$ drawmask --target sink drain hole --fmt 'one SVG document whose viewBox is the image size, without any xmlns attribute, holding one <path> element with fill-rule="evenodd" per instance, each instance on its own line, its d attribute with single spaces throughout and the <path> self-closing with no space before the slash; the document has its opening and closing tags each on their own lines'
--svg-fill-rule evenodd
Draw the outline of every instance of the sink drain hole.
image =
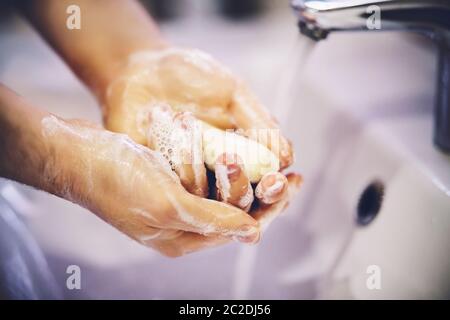
<svg viewBox="0 0 450 320">
<path fill-rule="evenodd" d="M 370 224 L 377 215 L 381 208 L 383 200 L 384 194 L 384 184 L 379 181 L 374 181 L 368 185 L 362 193 L 359 200 L 357 208 L 357 223 L 362 226 Z"/>
</svg>

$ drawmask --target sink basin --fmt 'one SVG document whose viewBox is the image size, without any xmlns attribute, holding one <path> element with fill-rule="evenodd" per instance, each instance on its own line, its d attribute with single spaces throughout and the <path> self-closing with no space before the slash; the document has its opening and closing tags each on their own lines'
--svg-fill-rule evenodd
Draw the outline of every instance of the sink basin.
<svg viewBox="0 0 450 320">
<path fill-rule="evenodd" d="M 241 25 L 213 22 L 210 27 L 190 26 L 192 31 L 187 41 L 184 21 L 163 27 L 174 42 L 185 43 L 211 52 L 247 81 L 273 113 L 277 115 L 285 132 L 292 140 L 297 153 L 297 160 L 291 170 L 301 172 L 305 179 L 304 187 L 283 215 L 271 225 L 258 245 L 247 246 L 236 243 L 174 259 L 166 258 L 132 241 L 84 209 L 51 195 L 10 182 L 0 192 L 21 215 L 40 247 L 65 298 L 137 298 L 154 299 L 201 298 L 218 299 L 241 298 L 282 299 L 345 298 L 450 298 L 450 159 L 434 149 L 431 143 L 431 119 L 434 91 L 435 61 L 433 48 L 419 37 L 404 34 L 336 35 L 312 48 L 307 58 L 301 55 L 302 40 L 297 34 L 294 18 L 288 20 L 283 13 L 267 23 L 255 21 Z M 27 30 L 13 37 L 2 35 L 3 54 L 20 46 L 28 48 L 6 59 L 0 69 L 0 80 L 22 94 L 35 104 L 64 117 L 82 117 L 100 122 L 100 115 L 93 99 L 52 52 Z M 363 226 L 357 224 L 357 210 L 363 192 L 375 180 L 384 187 L 384 196 L 379 199 L 381 208 L 371 222 Z M 78 265 L 82 273 L 81 290 L 69 290 L 65 287 L 68 265 Z M 381 289 L 367 288 L 368 266 L 377 265 L 381 271 Z M 280 84 L 276 83 L 293 64 L 300 68 Z M 26 67 L 28 77 L 19 76 Z M 278 95 L 269 89 L 279 86 Z M 210 34 L 222 34 L 219 39 Z"/>
</svg>

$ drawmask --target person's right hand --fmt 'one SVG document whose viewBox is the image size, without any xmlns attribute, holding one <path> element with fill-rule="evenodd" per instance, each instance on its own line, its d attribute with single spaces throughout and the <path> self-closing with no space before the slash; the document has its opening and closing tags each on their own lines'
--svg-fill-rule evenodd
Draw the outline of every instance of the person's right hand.
<svg viewBox="0 0 450 320">
<path fill-rule="evenodd" d="M 153 248 L 168 256 L 177 256 L 234 239 L 242 242 L 253 243 L 259 240 L 260 227 L 258 221 L 239 209 L 223 203 L 198 197 L 187 192 L 181 185 L 178 177 L 159 154 L 134 142 L 125 135 L 110 132 L 83 121 L 78 120 L 64 121 L 52 115 L 42 118 L 42 133 L 51 153 L 43 174 L 53 189 L 49 191 L 84 206 L 115 227 L 137 241 Z"/>
</svg>

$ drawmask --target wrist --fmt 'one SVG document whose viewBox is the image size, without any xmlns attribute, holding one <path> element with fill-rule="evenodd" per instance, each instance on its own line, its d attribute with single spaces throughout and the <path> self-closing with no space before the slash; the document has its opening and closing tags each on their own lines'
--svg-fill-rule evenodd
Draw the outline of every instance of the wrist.
<svg viewBox="0 0 450 320">
<path fill-rule="evenodd" d="M 80 193 L 86 183 L 84 175 L 80 174 L 82 165 L 89 159 L 87 151 L 94 147 L 86 144 L 84 149 L 81 142 L 82 135 L 77 135 L 77 131 L 67 122 L 39 109 L 30 106 L 22 99 L 14 93 L 4 87 L 0 86 L 0 136 L 0 176 L 20 182 L 51 193 L 75 202 L 79 202 L 86 197 Z"/>
<path fill-rule="evenodd" d="M 47 115 L 41 119 L 41 135 L 46 147 L 46 155 L 45 153 L 46 164 L 41 173 L 41 184 L 39 188 L 65 199 L 90 209 L 94 194 L 91 187 L 92 183 L 94 169 L 92 158 L 97 149 L 95 135 L 96 129 L 92 128 L 88 125 L 80 124 L 83 120 L 64 120 L 52 115 Z"/>
<path fill-rule="evenodd" d="M 167 46 L 157 27 L 141 5 L 136 1 L 101 1 L 79 0 L 49 0 L 40 2 L 33 1 L 25 2 L 20 6 L 23 13 L 70 66 L 83 82 L 101 99 L 108 85 L 117 75 L 131 53 L 142 50 L 151 50 Z M 69 5 L 77 5 L 82 13 L 82 18 L 80 28 L 74 30 L 62 27 L 66 24 L 67 15 L 63 14 Z"/>
</svg>

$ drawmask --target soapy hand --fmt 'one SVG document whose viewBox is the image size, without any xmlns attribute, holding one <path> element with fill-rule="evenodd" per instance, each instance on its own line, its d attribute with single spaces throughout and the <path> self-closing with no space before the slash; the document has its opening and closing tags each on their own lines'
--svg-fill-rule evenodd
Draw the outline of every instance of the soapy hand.
<svg viewBox="0 0 450 320">
<path fill-rule="evenodd" d="M 279 160 L 276 170 L 288 167 L 293 161 L 293 151 L 288 140 L 282 136 L 276 122 L 242 82 L 238 80 L 225 68 L 206 54 L 198 50 L 174 48 L 170 47 L 153 51 L 143 51 L 132 54 L 122 72 L 111 82 L 103 96 L 103 111 L 105 127 L 113 131 L 125 133 L 138 143 L 156 150 L 165 149 L 166 161 L 174 160 L 176 154 L 188 155 L 191 161 L 198 156 L 191 146 L 196 144 L 194 137 L 188 144 L 187 152 L 180 151 L 171 155 L 167 154 L 168 150 L 173 151 L 177 148 L 169 148 L 165 145 L 158 145 L 157 141 L 164 134 L 149 135 L 150 129 L 155 123 L 155 117 L 159 115 L 161 123 L 173 121 L 173 126 L 161 132 L 186 128 L 183 137 L 196 136 L 190 133 L 197 131 L 187 111 L 191 113 L 197 118 L 217 128 L 226 129 L 238 129 L 239 133 L 263 145 L 273 152 Z M 181 183 L 188 191 L 201 197 L 207 196 L 233 205 L 248 212 L 253 201 L 253 192 L 250 182 L 258 183 L 245 175 L 243 164 L 225 163 L 224 165 L 217 163 L 222 155 L 218 154 L 210 159 L 209 169 L 216 169 L 216 185 L 209 191 L 203 162 L 192 165 L 173 166 L 172 168 L 181 179 Z M 251 215 L 266 224 L 279 214 L 285 207 L 300 183 L 300 177 L 292 173 L 286 177 L 279 173 L 271 172 L 258 186 L 256 196 L 260 205 L 252 209 Z M 159 111 L 155 113 L 155 107 L 165 106 L 180 114 L 172 119 Z M 224 242 L 210 238 L 198 241 L 198 248 Z M 187 140 L 183 138 L 179 142 Z"/>
<path fill-rule="evenodd" d="M 83 206 L 95 213 L 101 218 L 140 243 L 152 247 L 169 256 L 178 256 L 205 247 L 222 243 L 230 239 L 250 243 L 258 242 L 260 229 L 259 223 L 245 212 L 226 204 L 192 195 L 181 186 L 179 177 L 174 173 L 160 154 L 134 142 L 125 135 L 109 132 L 83 121 L 65 121 L 53 116 L 46 116 L 42 121 L 42 134 L 52 153 L 43 175 L 53 189 L 49 191 Z"/>
<path fill-rule="evenodd" d="M 99 217 L 130 237 L 143 244 L 152 247 L 168 256 L 177 256 L 203 248 L 223 243 L 232 239 L 247 243 L 257 242 L 260 235 L 260 225 L 258 221 L 241 210 L 230 205 L 196 196 L 186 191 L 181 184 L 180 180 L 160 154 L 134 142 L 126 135 L 111 132 L 85 120 L 64 120 L 32 106 L 13 92 L 0 85 L 0 133 L 3 138 L 0 144 L 0 175 L 48 192 L 85 207 Z"/>
<path fill-rule="evenodd" d="M 274 152 L 280 160 L 280 167 L 285 168 L 293 162 L 293 151 L 288 140 L 279 133 L 279 128 L 276 122 L 242 82 L 238 80 L 225 68 L 208 55 L 198 50 L 174 48 L 170 47 L 153 51 L 143 51 L 132 54 L 122 72 L 111 82 L 103 96 L 104 123 L 107 128 L 113 131 L 126 133 L 134 140 L 143 145 L 147 144 L 147 133 L 149 125 L 149 119 L 148 115 L 152 106 L 163 103 L 169 105 L 176 111 L 190 111 L 199 119 L 222 129 L 240 129 L 242 134 L 251 138 L 266 146 Z M 264 130 L 278 133 L 276 139 L 269 135 L 259 134 Z"/>
<path fill-rule="evenodd" d="M 0 144 L 0 161 L 0 174 L 47 191 L 82 205 L 132 238 L 169 256 L 176 256 L 226 242 L 232 239 L 253 243 L 259 239 L 260 230 L 283 210 L 300 182 L 300 177 L 289 173 L 285 179 L 278 173 L 268 173 L 261 178 L 255 194 L 258 205 L 252 207 L 251 215 L 245 213 L 251 203 L 247 201 L 253 175 L 245 170 L 236 154 L 215 154 L 208 164 L 210 170 L 214 169 L 218 187 L 217 201 L 205 199 L 206 190 L 203 167 L 189 166 L 171 168 L 160 154 L 145 147 L 151 147 L 148 137 L 151 107 L 155 105 L 166 104 L 178 111 L 191 111 L 196 118 L 221 129 L 242 129 L 240 133 L 268 147 L 280 159 L 278 167 L 282 169 L 293 163 L 293 153 L 290 143 L 281 134 L 275 139 L 266 135 L 259 136 L 259 131 L 269 129 L 277 131 L 278 125 L 242 82 L 202 51 L 169 47 L 143 8 L 135 1 L 76 1 L 84 10 L 83 28 L 75 32 L 59 27 L 65 23 L 66 16 L 61 14 L 72 1 L 48 0 L 38 4 L 32 1 L 23 5 L 22 11 L 80 78 L 97 96 L 102 104 L 105 128 L 128 135 L 115 134 L 81 121 L 65 121 L 24 106 L 19 116 L 16 108 L 0 108 L 1 129 L 8 127 Z M 180 156 L 195 157 L 195 153 L 183 153 L 187 149 L 181 148 Z M 14 98 L 8 98 L 8 104 L 18 106 L 13 102 Z M 182 185 L 195 186 L 188 191 Z M 185 119 L 178 122 L 182 128 Z M 222 160 L 233 159 L 232 164 Z"/>
</svg>

